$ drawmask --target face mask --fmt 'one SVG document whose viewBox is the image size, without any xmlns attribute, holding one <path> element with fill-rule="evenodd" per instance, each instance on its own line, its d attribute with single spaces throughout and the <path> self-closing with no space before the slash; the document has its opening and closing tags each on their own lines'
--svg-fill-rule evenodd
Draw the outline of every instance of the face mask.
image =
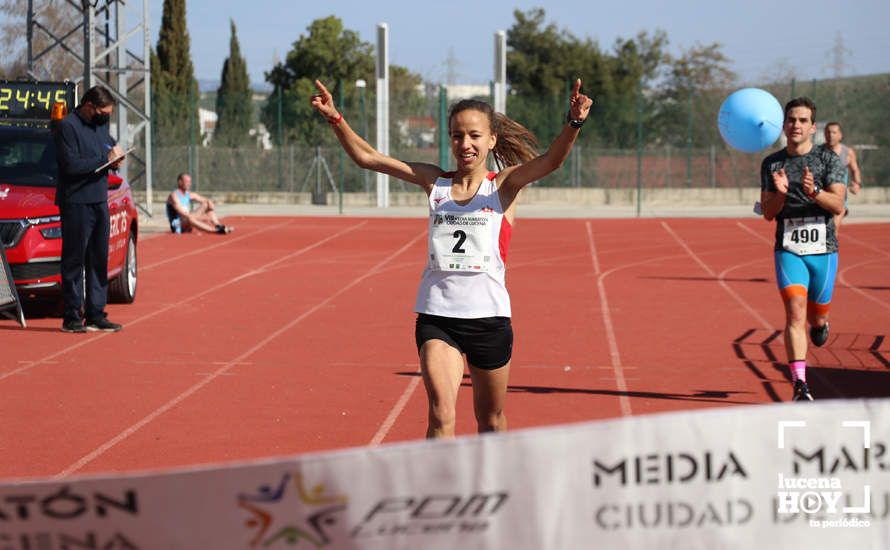
<svg viewBox="0 0 890 550">
<path fill-rule="evenodd" d="M 105 114 L 97 113 L 92 117 L 91 121 L 94 125 L 99 126 L 105 125 L 105 124 L 109 123 L 110 119 L 110 114 Z"/>
</svg>

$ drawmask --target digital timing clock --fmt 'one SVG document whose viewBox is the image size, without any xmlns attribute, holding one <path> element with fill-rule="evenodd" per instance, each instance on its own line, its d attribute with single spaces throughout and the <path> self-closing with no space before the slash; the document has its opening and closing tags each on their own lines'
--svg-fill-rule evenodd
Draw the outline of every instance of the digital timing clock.
<svg viewBox="0 0 890 550">
<path fill-rule="evenodd" d="M 75 84 L 71 82 L 12 81 L 0 80 L 0 119 L 50 119 L 53 104 L 57 102 L 65 103 L 68 111 L 72 110 L 75 106 Z"/>
</svg>

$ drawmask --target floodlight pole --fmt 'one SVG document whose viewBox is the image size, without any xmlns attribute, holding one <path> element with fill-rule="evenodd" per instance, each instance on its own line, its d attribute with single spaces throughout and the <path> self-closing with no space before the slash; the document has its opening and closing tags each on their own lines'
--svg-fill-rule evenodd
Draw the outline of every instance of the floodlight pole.
<svg viewBox="0 0 890 550">
<path fill-rule="evenodd" d="M 377 148 L 383 155 L 389 155 L 389 64 L 388 47 L 389 38 L 388 25 L 380 22 L 377 26 L 376 86 L 377 95 L 376 99 L 377 119 L 376 124 Z M 377 206 L 383 208 L 389 207 L 389 175 L 378 173 L 376 177 L 377 193 Z"/>
<path fill-rule="evenodd" d="M 360 92 L 361 128 L 361 137 L 366 140 L 369 140 L 368 129 L 368 124 L 366 102 L 366 94 L 367 82 L 363 79 L 359 79 L 355 81 L 355 86 Z M 369 185 L 368 170 L 362 168 L 362 174 L 363 186 L 365 193 L 369 193 Z"/>
<path fill-rule="evenodd" d="M 95 41 L 96 37 L 95 28 L 95 7 L 89 2 L 83 2 L 83 28 L 84 32 L 83 51 L 83 74 L 81 91 L 85 92 L 95 85 L 93 74 L 96 59 L 95 56 Z"/>
<path fill-rule="evenodd" d="M 506 32 L 502 30 L 496 32 L 494 36 L 494 50 L 495 54 L 494 61 L 494 96 L 493 100 L 494 106 L 494 111 L 506 114 Z"/>
<path fill-rule="evenodd" d="M 145 69 L 142 85 L 143 91 L 143 114 L 138 116 L 144 116 L 144 125 L 142 129 L 144 146 L 144 164 L 146 188 L 146 205 L 148 212 L 152 213 L 153 181 L 152 105 L 150 59 L 151 43 L 150 45 L 151 36 L 149 30 L 149 0 L 143 0 L 143 16 L 142 20 L 143 36 L 144 65 Z"/>
<path fill-rule="evenodd" d="M 115 109 L 117 116 L 117 128 L 118 134 L 117 138 L 118 142 L 126 146 L 131 144 L 128 120 L 128 109 L 126 104 L 122 102 Z M 125 20 L 125 8 L 118 3 L 115 3 L 115 15 L 116 23 L 115 36 L 120 37 L 126 33 Z M 119 40 L 115 49 L 115 61 L 118 66 L 123 66 L 126 62 L 126 48 L 123 42 Z M 127 74 L 124 70 L 117 73 L 117 89 L 122 90 L 126 93 L 128 87 Z M 125 179 L 129 180 L 129 166 L 125 162 L 121 167 Z"/>
</svg>

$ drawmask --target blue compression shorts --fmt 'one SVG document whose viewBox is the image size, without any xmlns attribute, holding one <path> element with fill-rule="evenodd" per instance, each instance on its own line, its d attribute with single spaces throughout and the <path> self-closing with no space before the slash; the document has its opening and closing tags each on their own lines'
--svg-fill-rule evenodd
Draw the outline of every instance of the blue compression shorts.
<svg viewBox="0 0 890 550">
<path fill-rule="evenodd" d="M 807 296 L 808 301 L 820 305 L 826 305 L 831 303 L 838 264 L 838 252 L 831 253 L 800 256 L 787 251 L 774 251 L 775 268 L 778 287 L 784 299 L 797 295 Z"/>
</svg>

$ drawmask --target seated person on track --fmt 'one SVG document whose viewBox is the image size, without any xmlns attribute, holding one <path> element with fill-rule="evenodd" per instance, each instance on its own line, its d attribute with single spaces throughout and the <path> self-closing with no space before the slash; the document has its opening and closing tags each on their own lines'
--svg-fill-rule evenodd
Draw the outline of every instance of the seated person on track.
<svg viewBox="0 0 890 550">
<path fill-rule="evenodd" d="M 170 224 L 171 232 L 177 233 L 190 232 L 193 227 L 209 233 L 226 234 L 232 232 L 234 227 L 222 224 L 216 214 L 214 208 L 214 204 L 210 199 L 190 191 L 191 181 L 190 175 L 182 172 L 177 178 L 177 188 L 168 196 L 166 204 L 166 212 Z M 192 210 L 192 203 L 198 204 L 196 208 Z"/>
</svg>

